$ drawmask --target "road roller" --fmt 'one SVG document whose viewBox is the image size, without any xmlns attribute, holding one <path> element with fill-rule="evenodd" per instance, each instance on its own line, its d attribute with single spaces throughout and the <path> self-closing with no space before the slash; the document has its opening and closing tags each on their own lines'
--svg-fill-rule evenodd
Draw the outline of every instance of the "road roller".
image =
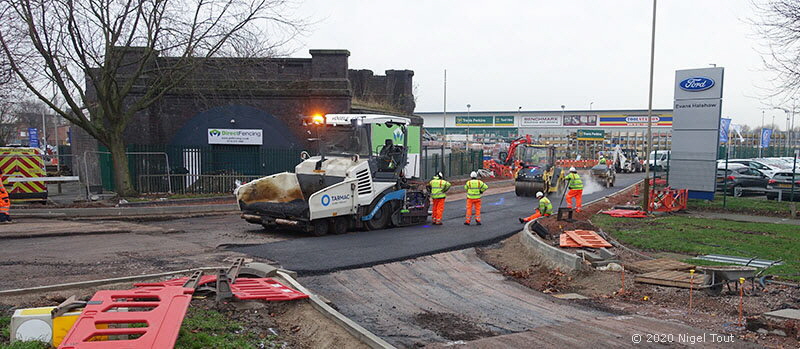
<svg viewBox="0 0 800 349">
<path fill-rule="evenodd" d="M 590 170 L 592 180 L 608 188 L 613 187 L 615 182 L 615 177 L 616 173 L 615 166 L 606 164 L 598 164 L 593 167 Z"/>
<path fill-rule="evenodd" d="M 524 144 L 517 147 L 517 157 L 521 162 L 521 167 L 515 177 L 515 194 L 518 196 L 533 196 L 540 191 L 547 195 L 554 192 L 558 192 L 563 188 L 566 171 L 556 166 L 555 147 L 550 145 Z"/>
</svg>

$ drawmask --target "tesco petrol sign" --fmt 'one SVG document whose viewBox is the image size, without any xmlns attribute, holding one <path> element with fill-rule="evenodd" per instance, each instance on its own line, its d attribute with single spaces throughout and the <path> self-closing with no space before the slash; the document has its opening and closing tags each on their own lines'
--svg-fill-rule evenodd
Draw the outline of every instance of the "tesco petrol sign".
<svg viewBox="0 0 800 349">
<path fill-rule="evenodd" d="M 690 92 L 697 92 L 707 90 L 713 87 L 715 83 L 712 79 L 704 77 L 690 77 L 679 82 L 679 87 L 683 90 Z"/>
</svg>

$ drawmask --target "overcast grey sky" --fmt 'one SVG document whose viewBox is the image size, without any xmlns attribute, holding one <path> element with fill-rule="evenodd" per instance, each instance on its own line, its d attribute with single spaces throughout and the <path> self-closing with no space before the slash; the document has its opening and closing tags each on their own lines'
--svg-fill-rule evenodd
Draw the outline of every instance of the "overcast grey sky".
<svg viewBox="0 0 800 349">
<path fill-rule="evenodd" d="M 647 0 L 519 1 L 407 1 L 306 0 L 298 8 L 299 13 L 316 21 L 307 36 L 302 38 L 295 56 L 306 56 L 309 48 L 342 48 L 350 50 L 350 68 L 369 69 L 381 74 L 388 69 L 410 69 L 415 71 L 414 81 L 417 85 L 417 111 L 441 111 L 443 107 L 443 69 L 447 69 L 447 111 L 464 111 L 469 103 L 473 112 L 504 110 L 560 109 L 562 103 L 569 109 L 588 109 L 591 101 L 594 109 L 647 108 L 647 99 L 652 2 Z M 723 117 L 732 117 L 734 122 L 759 126 L 770 74 L 762 69 L 760 40 L 747 20 L 756 15 L 749 0 L 661 0 L 658 5 L 656 40 L 654 108 L 672 108 L 674 73 L 676 69 L 707 67 L 712 63 L 725 67 Z M 785 112 L 766 110 L 767 124 L 775 114 L 776 125 L 785 126 Z"/>
</svg>

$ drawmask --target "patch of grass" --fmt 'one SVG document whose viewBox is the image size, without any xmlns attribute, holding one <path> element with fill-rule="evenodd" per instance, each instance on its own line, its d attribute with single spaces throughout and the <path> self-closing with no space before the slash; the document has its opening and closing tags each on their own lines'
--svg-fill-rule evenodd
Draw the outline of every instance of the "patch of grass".
<svg viewBox="0 0 800 349">
<path fill-rule="evenodd" d="M 4 316 L 0 317 L 0 342 L 8 342 L 10 338 L 10 327 L 11 317 L 9 316 Z"/>
<path fill-rule="evenodd" d="M 216 311 L 199 308 L 194 308 L 190 307 L 186 317 L 182 324 L 175 348 L 189 348 L 193 349 L 212 348 L 218 348 L 222 349 L 227 348 L 233 349 L 244 348 L 254 348 L 269 347 L 269 342 L 275 338 L 269 336 L 263 339 L 256 334 L 245 330 L 241 323 L 229 319 L 222 314 Z"/>
<path fill-rule="evenodd" d="M 27 341 L 25 342 L 4 343 L 0 344 L 0 348 L 5 349 L 44 349 L 51 348 L 51 344 L 37 341 Z"/>
<path fill-rule="evenodd" d="M 727 197 L 726 202 L 726 207 L 723 208 L 723 197 L 718 197 L 713 201 L 693 199 L 689 199 L 687 207 L 691 210 L 701 210 L 749 214 L 753 214 L 770 216 L 789 217 L 791 213 L 790 207 L 791 203 L 787 201 L 778 202 L 761 198 Z"/>
<path fill-rule="evenodd" d="M 745 257 L 758 257 L 764 259 L 783 260 L 784 264 L 770 268 L 766 273 L 779 274 L 796 274 L 800 272 L 800 230 L 797 226 L 780 224 L 733 222 L 733 221 L 676 216 L 669 216 L 651 219 L 616 218 L 601 214 L 593 217 L 592 221 L 624 244 L 641 249 L 701 255 L 708 254 L 721 254 Z M 788 278 L 800 281 L 800 276 L 795 275 Z"/>
</svg>

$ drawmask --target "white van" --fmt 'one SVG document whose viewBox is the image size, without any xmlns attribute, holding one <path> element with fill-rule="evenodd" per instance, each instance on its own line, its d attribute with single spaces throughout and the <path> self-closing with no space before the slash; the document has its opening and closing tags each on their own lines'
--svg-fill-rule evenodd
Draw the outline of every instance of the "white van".
<svg viewBox="0 0 800 349">
<path fill-rule="evenodd" d="M 670 150 L 656 150 L 658 151 L 653 151 L 649 154 L 648 161 L 648 165 L 651 170 L 655 169 L 656 170 L 665 170 L 668 166 L 669 157 L 671 152 Z"/>
</svg>

